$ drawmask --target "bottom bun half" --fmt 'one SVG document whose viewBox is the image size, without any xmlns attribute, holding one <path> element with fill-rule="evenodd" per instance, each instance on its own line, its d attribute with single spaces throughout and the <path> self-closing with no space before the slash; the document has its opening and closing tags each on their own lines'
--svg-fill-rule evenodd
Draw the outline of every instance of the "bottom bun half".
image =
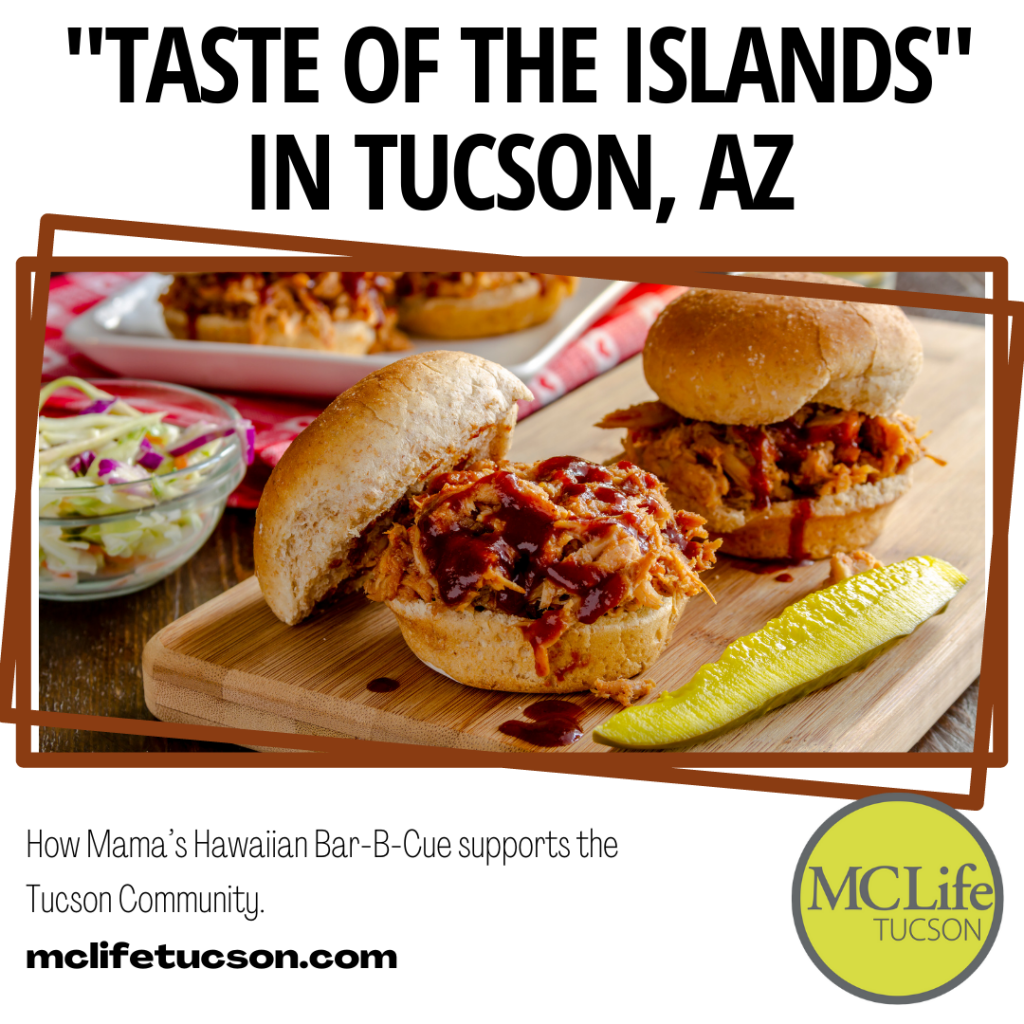
<svg viewBox="0 0 1024 1024">
<path fill-rule="evenodd" d="M 462 684 L 482 689 L 512 692 L 562 693 L 588 691 L 597 681 L 631 677 L 648 669 L 665 649 L 688 598 L 666 598 L 660 608 L 605 615 L 593 624 L 574 623 L 556 642 L 547 648 L 551 670 L 547 676 L 537 675 L 533 650 L 520 628 L 525 620 L 499 612 L 451 609 L 439 604 L 395 600 L 386 602 L 396 616 L 407 645 L 420 660 Z"/>
<path fill-rule="evenodd" d="M 814 499 L 810 504 L 810 516 L 801 522 L 801 501 L 776 502 L 765 512 L 714 511 L 707 515 L 709 531 L 713 537 L 722 539 L 720 553 L 751 559 L 827 558 L 834 554 L 864 549 L 879 537 L 894 503 L 909 490 L 912 482 L 910 471 L 874 483 L 861 484 L 839 494 Z"/>
<path fill-rule="evenodd" d="M 547 321 L 571 292 L 571 288 L 565 281 L 555 280 L 543 288 L 535 277 L 526 281 L 480 292 L 472 297 L 418 297 L 404 300 L 399 307 L 399 323 L 402 328 L 414 334 L 443 339 L 468 339 L 493 336 L 518 331 Z"/>
</svg>

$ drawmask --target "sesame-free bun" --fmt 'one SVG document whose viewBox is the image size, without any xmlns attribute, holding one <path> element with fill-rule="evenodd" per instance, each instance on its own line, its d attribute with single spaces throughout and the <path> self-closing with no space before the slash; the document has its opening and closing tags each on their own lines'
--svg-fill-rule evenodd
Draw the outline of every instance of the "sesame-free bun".
<svg viewBox="0 0 1024 1024">
<path fill-rule="evenodd" d="M 268 324 L 258 338 L 254 337 L 248 318 L 227 317 L 221 314 L 198 314 L 191 323 L 185 310 L 173 307 L 164 307 L 164 318 L 170 333 L 177 339 L 228 343 L 255 344 L 326 351 L 356 356 L 367 354 L 378 337 L 370 323 L 357 319 L 336 322 L 325 315 L 321 320 L 319 332 L 313 332 L 297 318 L 281 326 L 275 323 Z"/>
<path fill-rule="evenodd" d="M 348 555 L 368 525 L 391 509 L 410 491 L 420 489 L 427 478 L 468 461 L 503 458 L 508 452 L 517 414 L 516 401 L 533 397 L 517 377 L 494 363 L 471 354 L 439 351 L 409 356 L 377 370 L 338 397 L 288 448 L 271 475 L 257 510 L 254 543 L 256 573 L 267 604 L 282 621 L 293 625 L 308 615 L 318 601 L 350 577 L 355 570 Z"/>
<path fill-rule="evenodd" d="M 516 692 L 564 693 L 590 690 L 597 680 L 630 677 L 646 670 L 663 651 L 688 599 L 665 597 L 660 608 L 607 614 L 590 624 L 576 622 L 547 650 L 551 670 L 546 677 L 537 675 L 533 650 L 522 631 L 523 620 L 500 612 L 455 610 L 435 602 L 393 600 L 386 602 L 397 617 L 405 641 L 418 659 L 460 683 L 482 689 Z"/>
<path fill-rule="evenodd" d="M 438 296 L 434 297 L 415 296 L 402 300 L 399 307 L 399 325 L 410 333 L 440 339 L 469 339 L 487 337 L 518 331 L 547 321 L 559 307 L 563 300 L 575 290 L 576 278 L 549 278 L 546 283 L 534 276 L 520 282 L 491 289 L 484 289 L 469 297 Z"/>
<path fill-rule="evenodd" d="M 858 550 L 872 544 L 880 534 L 894 502 L 908 491 L 912 483 L 911 469 L 873 483 L 863 483 L 840 493 L 809 500 L 809 516 L 803 523 L 799 553 L 791 550 L 795 516 L 802 518 L 799 500 L 773 502 L 768 509 L 760 511 L 736 509 L 723 506 L 701 513 L 708 519 L 707 528 L 711 536 L 722 538 L 721 553 L 752 559 L 784 559 L 797 555 L 802 558 L 823 559 L 836 553 Z M 679 496 L 668 490 L 668 498 L 674 505 Z"/>
<path fill-rule="evenodd" d="M 786 420 L 807 403 L 816 402 L 873 415 L 884 415 L 896 409 L 922 367 L 922 351 L 919 337 L 905 314 L 896 306 L 697 288 L 686 292 L 666 307 L 650 330 L 644 351 L 644 369 L 647 380 L 662 402 L 690 419 L 726 424 L 765 425 Z M 822 274 L 786 272 L 750 275 L 772 280 L 850 286 L 852 300 L 861 286 Z"/>
</svg>

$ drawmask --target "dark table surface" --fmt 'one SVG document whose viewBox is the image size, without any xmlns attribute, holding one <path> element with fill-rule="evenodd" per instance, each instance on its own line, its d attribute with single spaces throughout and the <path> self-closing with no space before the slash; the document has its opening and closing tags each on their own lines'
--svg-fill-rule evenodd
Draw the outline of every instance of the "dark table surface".
<svg viewBox="0 0 1024 1024">
<path fill-rule="evenodd" d="M 253 574 L 252 540 L 254 512 L 229 509 L 202 550 L 174 574 L 146 591 L 124 597 L 88 602 L 40 601 L 40 705 L 42 710 L 152 720 L 144 702 L 140 655 L 148 639 L 167 624 Z M 89 751 L 134 752 L 230 751 L 243 749 L 226 745 L 147 737 L 44 728 L 40 730 L 40 750 L 51 752 Z M 976 681 L 913 749 L 919 752 L 950 752 L 972 750 L 977 702 Z M 985 293 L 981 274 L 899 274 L 898 287 L 904 289 L 978 295 Z M 951 319 L 978 316 L 941 313 Z"/>
</svg>

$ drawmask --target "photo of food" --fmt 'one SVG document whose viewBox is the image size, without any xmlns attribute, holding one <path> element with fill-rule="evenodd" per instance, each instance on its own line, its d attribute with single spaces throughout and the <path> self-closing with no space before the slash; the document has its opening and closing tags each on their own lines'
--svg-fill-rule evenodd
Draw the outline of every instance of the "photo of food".
<svg viewBox="0 0 1024 1024">
<path fill-rule="evenodd" d="M 406 355 L 443 348 L 469 351 L 498 363 L 525 380 L 532 379 L 633 288 L 633 283 L 532 273 L 336 272 L 304 273 L 158 273 L 125 275 L 118 286 L 62 324 L 60 338 L 102 373 L 166 381 L 208 390 L 224 390 L 228 380 L 235 392 L 331 400 L 368 373 Z"/>
<path fill-rule="evenodd" d="M 316 273 L 191 273 L 174 274 L 169 287 L 158 297 L 168 330 L 178 340 L 225 342 L 330 351 L 360 356 L 409 346 L 396 327 L 398 314 L 393 301 L 396 274 L 342 272 Z"/>
<path fill-rule="evenodd" d="M 687 600 L 704 589 L 697 574 L 714 563 L 714 548 L 697 517 L 671 509 L 657 480 L 625 462 L 609 468 L 565 455 L 530 465 L 507 462 L 519 401 L 533 397 L 527 388 L 503 368 L 469 354 L 438 352 L 409 357 L 373 373 L 340 397 L 288 448 L 272 475 L 257 509 L 254 551 L 257 578 L 266 603 L 282 622 L 295 626 L 322 600 L 342 590 L 358 591 L 390 608 L 410 649 L 425 664 L 458 683 L 487 690 L 552 693 L 588 690 L 623 695 L 633 678 L 655 662 Z"/>
<path fill-rule="evenodd" d="M 230 405 L 211 396 L 177 386 L 117 379 L 98 385 L 76 377 L 59 377 L 41 388 L 39 402 L 39 586 L 41 597 L 74 602 L 111 594 L 124 595 L 142 589 L 169 574 L 195 553 L 212 532 L 252 460 L 253 430 Z"/>
<path fill-rule="evenodd" d="M 399 323 L 406 329 L 417 334 L 443 339 L 464 339 L 478 337 L 491 337 L 525 329 L 546 322 L 566 299 L 576 290 L 579 278 L 535 273 L 418 273 L 399 274 L 397 285 L 399 297 Z"/>
<path fill-rule="evenodd" d="M 40 405 L 40 703 L 45 708 L 280 732 L 281 743 L 254 749 L 300 751 L 304 734 L 501 752 L 564 753 L 905 751 L 924 748 L 950 706 L 969 707 L 984 631 L 985 330 L 873 300 L 883 293 L 822 273 L 766 272 L 698 288 L 526 273 L 330 272 L 310 273 L 123 275 L 81 308 L 61 308 L 62 287 L 83 287 L 76 274 L 54 279 Z M 183 742 L 43 729 L 40 742 L 49 750 L 198 749 Z M 842 284 L 845 300 L 782 294 L 786 285 Z M 757 292 L 754 278 L 772 281 L 772 293 Z"/>
<path fill-rule="evenodd" d="M 899 404 L 917 377 L 923 361 L 921 339 L 899 307 L 693 289 L 672 303 L 651 330 L 643 354 L 645 378 L 660 400 L 611 413 L 601 425 L 626 428 L 625 456 L 669 482 L 672 503 L 698 511 L 721 538 L 724 553 L 753 558 L 819 559 L 865 546 L 877 539 L 891 506 L 911 486 L 911 466 L 925 455 L 914 421 L 899 411 Z M 824 274 L 767 274 L 773 280 L 832 283 Z"/>
</svg>

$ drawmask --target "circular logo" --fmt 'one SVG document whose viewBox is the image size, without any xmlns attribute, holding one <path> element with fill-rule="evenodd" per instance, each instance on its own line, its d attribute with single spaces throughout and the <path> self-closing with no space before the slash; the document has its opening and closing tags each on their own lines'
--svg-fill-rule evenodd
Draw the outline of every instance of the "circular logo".
<svg viewBox="0 0 1024 1024">
<path fill-rule="evenodd" d="M 939 801 L 915 794 L 882 794 L 857 801 L 832 816 L 816 831 L 802 852 L 794 877 L 792 895 L 795 924 L 803 946 L 816 966 L 839 987 L 864 998 L 884 1003 L 910 1003 L 932 998 L 952 989 L 968 978 L 985 958 L 998 932 L 1003 906 L 1002 880 L 993 852 L 977 828 L 962 815 Z"/>
</svg>

